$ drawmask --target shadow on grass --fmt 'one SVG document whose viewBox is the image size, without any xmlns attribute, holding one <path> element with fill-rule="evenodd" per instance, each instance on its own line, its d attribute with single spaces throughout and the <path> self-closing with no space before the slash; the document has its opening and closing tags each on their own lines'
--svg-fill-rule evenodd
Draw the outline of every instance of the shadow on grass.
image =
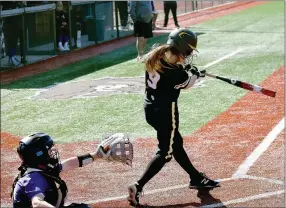
<svg viewBox="0 0 286 208">
<path fill-rule="evenodd" d="M 37 88 L 44 88 L 55 84 L 56 83 L 61 83 L 75 79 L 79 77 L 83 76 L 102 70 L 106 68 L 126 62 L 136 58 L 137 54 L 136 47 L 135 43 L 112 51 L 107 53 L 98 55 L 92 58 L 76 62 L 72 64 L 47 72 L 21 79 L 5 85 L 1 85 L 1 89 L 14 89 Z M 162 44 L 166 43 L 167 38 L 169 34 L 165 35 L 162 35 L 148 40 L 146 48 L 146 51 L 150 50 L 153 44 L 157 43 Z M 204 33 L 198 33 L 199 36 Z"/>
</svg>

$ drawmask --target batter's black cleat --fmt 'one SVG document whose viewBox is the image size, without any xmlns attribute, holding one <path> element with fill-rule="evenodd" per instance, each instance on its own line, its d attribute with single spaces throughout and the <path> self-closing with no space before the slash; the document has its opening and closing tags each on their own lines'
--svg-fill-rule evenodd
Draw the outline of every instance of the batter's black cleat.
<svg viewBox="0 0 286 208">
<path fill-rule="evenodd" d="M 198 189 L 205 188 L 212 189 L 218 187 L 220 187 L 219 182 L 217 181 L 212 180 L 207 177 L 204 173 L 199 173 L 199 174 L 191 179 L 189 186 L 190 189 Z"/>
<path fill-rule="evenodd" d="M 136 182 L 137 183 L 128 186 L 128 189 L 129 195 L 127 199 L 129 202 L 131 206 L 135 206 L 135 207 L 140 205 L 139 202 L 139 198 L 142 194 L 142 188 L 139 188 L 139 184 Z"/>
</svg>

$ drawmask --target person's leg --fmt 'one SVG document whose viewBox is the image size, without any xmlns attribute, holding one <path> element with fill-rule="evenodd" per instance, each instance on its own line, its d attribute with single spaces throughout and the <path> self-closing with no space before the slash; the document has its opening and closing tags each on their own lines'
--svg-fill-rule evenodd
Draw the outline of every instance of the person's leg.
<svg viewBox="0 0 286 208">
<path fill-rule="evenodd" d="M 153 16 L 152 29 L 156 29 L 156 21 L 158 16 L 158 12 L 156 10 L 154 13 L 153 11 Z"/>
<path fill-rule="evenodd" d="M 8 61 L 8 63 L 14 66 L 18 66 L 19 64 L 19 62 L 15 59 L 17 44 L 18 38 L 17 34 L 12 27 L 14 26 L 12 25 L 11 25 L 10 21 L 6 20 L 8 21 L 4 22 L 3 30 L 5 39 L 5 41 L 7 49 L 7 54 L 9 58 Z M 11 22 L 13 23 L 12 20 Z"/>
<path fill-rule="evenodd" d="M 157 10 L 156 10 L 154 5 L 154 1 L 151 1 L 152 11 L 153 17 L 152 28 L 153 30 L 156 29 L 156 22 L 158 14 Z"/>
<path fill-rule="evenodd" d="M 144 38 L 142 41 L 142 53 L 141 53 L 142 55 L 140 56 L 144 55 L 144 50 L 146 46 L 147 42 L 147 39 L 153 37 L 153 32 L 152 25 L 153 19 L 151 19 L 149 23 L 143 23 L 141 27 L 142 29 L 142 33 L 141 33 Z"/>
<path fill-rule="evenodd" d="M 134 23 L 134 35 L 136 38 L 136 43 L 137 57 L 137 61 L 139 61 L 141 54 L 140 49 L 141 51 L 142 45 L 142 39 L 144 38 L 142 34 L 142 23 L 138 21 Z"/>
<path fill-rule="evenodd" d="M 137 49 L 138 57 L 137 55 L 137 60 L 140 60 L 144 53 L 144 47 L 146 44 L 146 39 L 143 37 L 137 37 L 136 47 Z"/>
<path fill-rule="evenodd" d="M 196 170 L 196 169 L 192 164 L 183 146 L 183 139 L 179 131 L 176 131 L 175 136 L 175 140 L 173 147 L 173 154 L 174 158 L 183 169 L 191 176 L 195 176 L 200 173 Z"/>
<path fill-rule="evenodd" d="M 173 16 L 174 22 L 176 27 L 180 27 L 178 23 L 177 16 L 177 4 L 173 4 L 171 7 L 171 11 Z"/>
<path fill-rule="evenodd" d="M 158 146 L 158 150 L 156 154 L 153 158 L 149 163 L 145 171 L 137 182 L 128 187 L 129 192 L 129 196 L 128 200 L 131 204 L 136 205 L 139 203 L 139 193 L 142 192 L 143 187 L 162 169 L 164 165 L 172 159 L 172 148 L 173 138 L 172 133 L 173 129 L 171 108 L 163 110 L 157 108 L 151 105 L 146 105 L 144 111 L 145 109 L 145 114 L 146 120 L 157 132 Z"/>
<path fill-rule="evenodd" d="M 166 162 L 165 156 L 160 154 L 156 154 L 152 159 L 147 166 L 145 171 L 138 181 L 137 180 L 138 186 L 140 187 L 141 191 L 142 189 L 146 183 L 152 179 L 163 167 L 167 161 Z"/>
<path fill-rule="evenodd" d="M 173 155 L 175 159 L 182 168 L 189 174 L 190 178 L 190 183 L 189 188 L 193 189 L 200 188 L 212 188 L 219 187 L 219 182 L 210 179 L 204 174 L 198 171 L 192 164 L 184 148 L 183 147 L 183 139 L 178 130 L 177 130 L 175 134 L 174 142 L 173 147 Z"/>
<path fill-rule="evenodd" d="M 13 41 L 11 41 L 12 37 L 12 34 L 4 27 L 3 33 L 4 32 L 5 41 L 6 51 L 9 58 L 10 60 L 13 55 L 13 53 L 12 49 L 13 51 L 12 45 Z"/>
<path fill-rule="evenodd" d="M 66 32 L 64 36 L 63 35 L 64 44 L 64 48 L 66 51 L 70 50 L 69 45 L 69 37 Z"/>
<path fill-rule="evenodd" d="M 151 105 L 147 105 L 144 110 L 146 119 L 149 125 L 150 125 L 157 131 L 158 147 L 159 150 L 157 151 L 156 155 L 149 163 L 146 170 L 139 180 L 137 181 L 140 187 L 142 187 L 161 170 L 165 163 L 170 161 L 172 158 L 172 147 L 174 140 L 173 133 L 175 125 L 173 125 L 173 119 L 172 108 L 167 108 L 163 110 Z"/>
<path fill-rule="evenodd" d="M 13 62 L 19 64 L 20 62 L 16 57 L 16 50 L 18 46 L 18 41 L 20 41 L 20 51 L 21 55 L 23 54 L 23 50 L 21 48 L 22 40 L 22 30 L 21 17 L 19 16 L 12 16 L 11 19 L 10 27 L 11 29 L 11 42 L 12 56 Z"/>
<path fill-rule="evenodd" d="M 63 40 L 64 42 L 63 37 L 62 35 L 59 35 L 57 39 L 58 39 L 58 47 L 59 51 L 65 51 L 65 49 L 63 45 Z"/>
<path fill-rule="evenodd" d="M 134 34 L 137 38 L 136 44 L 137 54 L 137 61 L 139 61 L 141 59 L 144 54 L 144 50 L 147 40 L 145 37 L 146 29 L 149 29 L 147 28 L 146 27 L 146 23 L 141 22 L 137 21 L 134 25 Z"/>
<path fill-rule="evenodd" d="M 147 42 L 147 38 L 144 37 L 142 41 L 142 55 L 144 55 L 144 50 L 146 46 Z"/>
<path fill-rule="evenodd" d="M 162 26 L 167 27 L 168 23 L 170 8 L 171 7 L 167 4 L 164 4 L 164 12 L 165 16 L 164 19 L 164 25 Z"/>
</svg>

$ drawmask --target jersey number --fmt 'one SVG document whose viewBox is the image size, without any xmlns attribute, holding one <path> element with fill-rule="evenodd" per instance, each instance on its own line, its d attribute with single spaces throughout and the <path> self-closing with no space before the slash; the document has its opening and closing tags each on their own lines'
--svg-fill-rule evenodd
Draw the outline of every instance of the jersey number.
<svg viewBox="0 0 286 208">
<path fill-rule="evenodd" d="M 148 86 L 153 89 L 157 89 L 157 84 L 160 79 L 160 74 L 158 72 L 154 70 L 154 73 L 152 73 L 148 72 L 149 77 L 147 81 Z"/>
</svg>

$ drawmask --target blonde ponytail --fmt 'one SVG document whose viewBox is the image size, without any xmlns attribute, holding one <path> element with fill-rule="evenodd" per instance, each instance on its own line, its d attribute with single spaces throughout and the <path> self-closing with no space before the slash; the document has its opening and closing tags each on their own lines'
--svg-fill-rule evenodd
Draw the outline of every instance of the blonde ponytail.
<svg viewBox="0 0 286 208">
<path fill-rule="evenodd" d="M 163 72 L 163 68 L 165 68 L 169 66 L 164 66 L 160 59 L 162 59 L 167 63 L 170 65 L 174 65 L 178 62 L 180 58 L 180 54 L 176 51 L 172 50 L 169 45 L 166 44 L 159 46 L 151 51 L 144 57 L 145 67 L 146 71 L 152 74 L 153 70 L 161 72 Z M 169 57 L 173 56 L 172 57 L 172 58 Z"/>
</svg>

